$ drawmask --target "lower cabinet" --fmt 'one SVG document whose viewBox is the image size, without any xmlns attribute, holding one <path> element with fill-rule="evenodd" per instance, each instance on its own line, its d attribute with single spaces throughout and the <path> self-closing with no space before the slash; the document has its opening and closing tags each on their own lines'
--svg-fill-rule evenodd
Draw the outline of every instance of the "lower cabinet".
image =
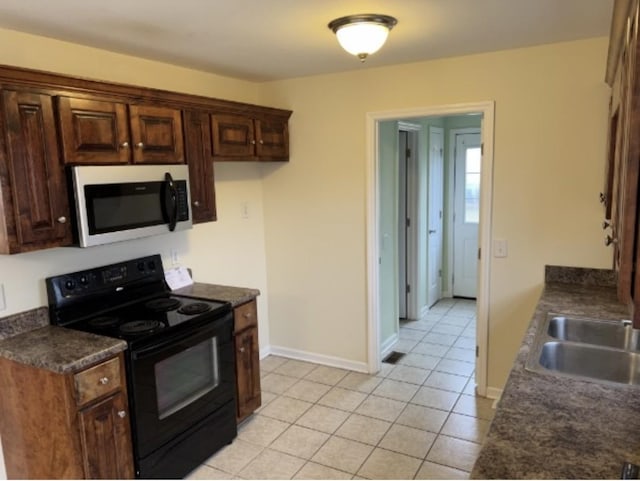
<svg viewBox="0 0 640 481">
<path fill-rule="evenodd" d="M 255 411 L 261 404 L 260 369 L 256 300 L 235 307 L 234 314 L 234 328 L 236 355 L 237 401 L 237 421 L 240 422 Z"/>
<path fill-rule="evenodd" d="M 134 477 L 133 458 L 123 354 L 76 373 L 62 374 L 22 364 L 0 357 L 0 383 L 2 387 L 0 427 L 6 471 L 9 479 L 130 479 Z"/>
</svg>

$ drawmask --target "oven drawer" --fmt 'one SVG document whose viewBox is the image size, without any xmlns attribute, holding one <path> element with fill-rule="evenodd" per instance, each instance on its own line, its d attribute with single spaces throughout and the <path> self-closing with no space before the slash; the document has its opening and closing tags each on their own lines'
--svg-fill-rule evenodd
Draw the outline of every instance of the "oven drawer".
<svg viewBox="0 0 640 481">
<path fill-rule="evenodd" d="M 120 388 L 121 384 L 120 369 L 120 363 L 119 358 L 115 358 L 80 372 L 74 375 L 74 381 L 77 404 L 81 405 L 111 392 Z"/>
<path fill-rule="evenodd" d="M 255 299 L 239 306 L 234 309 L 234 332 L 238 333 L 249 327 L 256 326 L 257 324 L 257 305 Z"/>
</svg>

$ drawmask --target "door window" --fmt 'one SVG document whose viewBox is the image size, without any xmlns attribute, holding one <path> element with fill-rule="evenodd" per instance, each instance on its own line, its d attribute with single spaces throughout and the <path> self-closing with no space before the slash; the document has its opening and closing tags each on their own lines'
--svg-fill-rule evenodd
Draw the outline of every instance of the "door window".
<svg viewBox="0 0 640 481">
<path fill-rule="evenodd" d="M 466 148 L 465 166 L 464 211 L 464 221 L 467 223 L 479 223 L 480 191 L 481 155 L 481 148 Z"/>
</svg>

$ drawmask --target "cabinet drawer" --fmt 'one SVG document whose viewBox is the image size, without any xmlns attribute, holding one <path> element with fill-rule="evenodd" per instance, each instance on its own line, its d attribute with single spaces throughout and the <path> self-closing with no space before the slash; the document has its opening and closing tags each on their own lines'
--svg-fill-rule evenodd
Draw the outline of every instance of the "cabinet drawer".
<svg viewBox="0 0 640 481">
<path fill-rule="evenodd" d="M 114 358 L 110 360 L 78 373 L 74 375 L 74 381 L 77 404 L 81 405 L 121 387 L 120 367 L 119 358 Z"/>
<path fill-rule="evenodd" d="M 255 300 L 250 302 L 246 303 L 239 306 L 234 309 L 234 318 L 235 332 L 239 332 L 249 327 L 256 326 L 257 324 L 257 305 Z"/>
</svg>

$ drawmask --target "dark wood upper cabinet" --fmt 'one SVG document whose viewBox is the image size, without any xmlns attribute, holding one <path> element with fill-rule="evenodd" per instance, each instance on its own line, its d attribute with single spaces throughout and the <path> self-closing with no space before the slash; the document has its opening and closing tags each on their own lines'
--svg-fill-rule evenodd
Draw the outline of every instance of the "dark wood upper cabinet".
<svg viewBox="0 0 640 481">
<path fill-rule="evenodd" d="M 257 140 L 256 145 L 256 153 L 258 157 L 264 160 L 275 160 L 289 158 L 289 149 L 288 122 L 280 120 L 255 120 L 256 136 Z"/>
<path fill-rule="evenodd" d="M 73 241 L 69 218 L 69 209 L 64 171 L 59 158 L 55 124 L 53 100 L 51 96 L 35 92 L 25 91 L 4 90 L 2 94 L 4 115 L 5 162 L 0 161 L 0 180 L 9 187 L 2 189 L 4 218 L 0 225 L 0 253 L 15 253 L 69 244 Z"/>
<path fill-rule="evenodd" d="M 128 105 L 124 103 L 80 98 L 58 97 L 58 113 L 64 160 L 68 164 L 111 164 L 126 163 L 184 163 L 184 146 L 182 134 L 182 122 L 180 110 L 169 108 L 134 104 Z"/>
<path fill-rule="evenodd" d="M 189 171 L 192 219 L 194 223 L 206 222 L 216 220 L 216 211 L 213 162 L 211 147 L 210 121 L 208 113 L 199 111 L 184 111 L 185 153 Z"/>
<path fill-rule="evenodd" d="M 219 161 L 277 161 L 288 160 L 289 153 L 288 146 L 288 120 L 274 119 L 256 119 L 249 116 L 212 114 L 211 121 L 214 160 Z"/>
<path fill-rule="evenodd" d="M 216 220 L 213 161 L 289 161 L 288 122 L 291 111 L 157 89 L 99 81 L 4 65 L 0 66 L 0 254 L 9 254 L 67 245 L 73 243 L 66 170 L 67 165 L 121 165 L 135 163 L 166 164 L 189 163 L 193 219 L 195 223 Z"/>
<path fill-rule="evenodd" d="M 160 107 L 134 104 L 129 106 L 131 122 L 131 137 L 133 145 L 133 163 L 184 163 L 184 150 L 181 111 L 166 107 Z"/>
</svg>

